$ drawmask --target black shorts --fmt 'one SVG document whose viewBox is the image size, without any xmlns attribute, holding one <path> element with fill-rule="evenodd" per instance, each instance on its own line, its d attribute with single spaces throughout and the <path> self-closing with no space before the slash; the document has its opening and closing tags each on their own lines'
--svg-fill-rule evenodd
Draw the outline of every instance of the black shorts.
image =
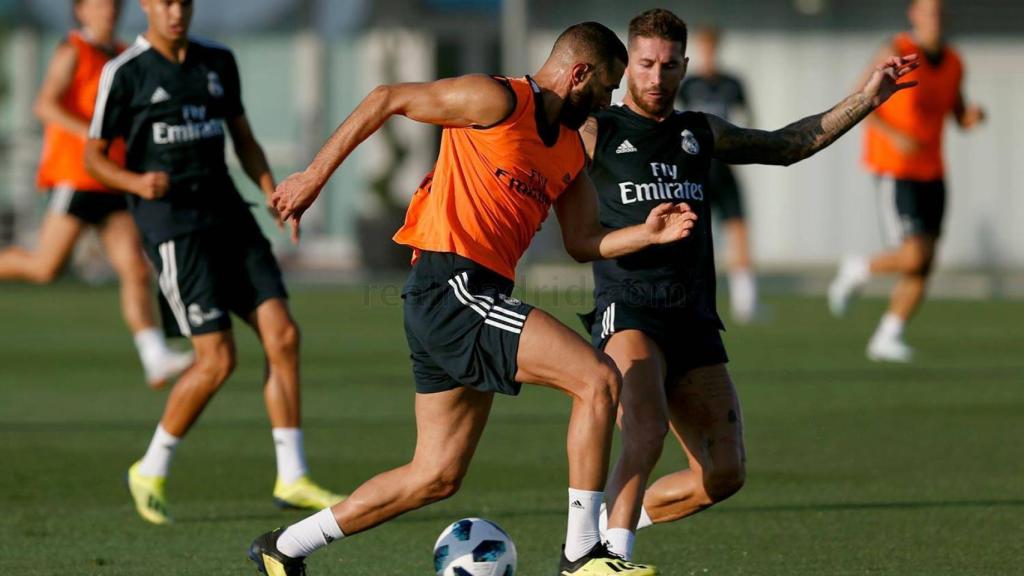
<svg viewBox="0 0 1024 576">
<path fill-rule="evenodd" d="M 120 193 L 85 191 L 76 190 L 69 187 L 60 186 L 53 188 L 50 192 L 47 210 L 52 213 L 69 215 L 89 225 L 102 225 L 111 214 L 128 211 L 127 199 L 124 194 Z"/>
<path fill-rule="evenodd" d="M 712 210 L 721 220 L 745 219 L 745 210 L 739 185 L 732 169 L 729 165 L 713 159 L 710 165 L 708 180 Z"/>
<path fill-rule="evenodd" d="M 656 342 L 666 359 L 668 377 L 671 381 L 697 368 L 728 363 L 728 358 L 721 336 L 719 326 L 707 321 L 695 320 L 690 312 L 684 309 L 637 307 L 624 305 L 613 302 L 607 303 L 598 302 L 598 306 L 587 315 L 580 316 L 591 335 L 593 345 L 602 351 L 613 334 L 626 330 L 639 330 Z"/>
<path fill-rule="evenodd" d="M 480 391 L 517 395 L 522 386 L 514 380 L 518 370 L 517 358 L 522 328 L 533 307 L 509 296 L 514 286 L 512 281 L 466 258 L 448 253 L 422 252 L 402 290 L 405 330 L 410 351 L 417 394 L 425 394 L 441 392 L 467 386 Z"/>
<path fill-rule="evenodd" d="M 269 244 L 250 213 L 231 224 L 200 230 L 154 245 L 146 242 L 146 252 L 159 275 L 158 281 L 163 297 L 161 304 L 165 331 L 169 337 L 202 335 L 228 330 L 231 326 L 230 312 L 246 319 L 261 304 L 270 299 L 287 297 L 282 275 Z"/>
<path fill-rule="evenodd" d="M 947 195 L 944 180 L 922 181 L 895 179 L 888 177 L 880 177 L 878 183 L 882 196 L 880 201 L 885 237 L 892 244 L 899 244 L 908 236 L 925 235 L 938 238 L 942 231 Z"/>
</svg>

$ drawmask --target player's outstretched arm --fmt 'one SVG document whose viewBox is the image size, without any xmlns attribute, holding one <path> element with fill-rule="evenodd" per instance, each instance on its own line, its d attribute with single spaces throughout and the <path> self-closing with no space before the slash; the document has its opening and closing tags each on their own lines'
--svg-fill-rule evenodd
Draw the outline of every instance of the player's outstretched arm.
<svg viewBox="0 0 1024 576">
<path fill-rule="evenodd" d="M 633 253 L 652 245 L 674 242 L 689 236 L 697 217 L 687 204 L 662 203 L 652 210 L 645 223 L 615 230 L 606 228 L 599 223 L 595 187 L 585 171 L 579 174 L 575 180 L 556 202 L 555 209 L 562 232 L 564 246 L 569 254 L 578 262 L 586 262 L 601 259 L 613 259 Z"/>
<path fill-rule="evenodd" d="M 112 189 L 137 195 L 147 199 L 154 199 L 163 197 L 167 193 L 169 186 L 169 177 L 167 173 L 161 172 L 135 173 L 124 168 L 109 158 L 108 153 L 110 145 L 109 140 L 90 138 L 86 143 L 84 158 L 84 162 L 86 169 L 93 177 L 106 186 Z"/>
<path fill-rule="evenodd" d="M 900 82 L 901 78 L 918 67 L 917 55 L 902 57 L 892 57 L 877 65 L 862 89 L 845 99 L 829 111 L 806 118 L 772 132 L 739 128 L 713 115 L 707 115 L 715 140 L 715 157 L 728 163 L 741 164 L 757 163 L 779 165 L 789 165 L 809 157 L 831 144 L 898 91 L 916 86 L 916 82 Z"/>
<path fill-rule="evenodd" d="M 305 171 L 292 175 L 279 185 L 273 196 L 273 205 L 285 220 L 291 219 L 297 222 L 303 213 L 315 200 L 330 177 L 357 146 L 378 130 L 389 117 L 401 115 L 420 122 L 449 127 L 491 126 L 505 119 L 515 107 L 515 97 L 509 89 L 497 80 L 485 75 L 468 75 L 426 83 L 407 83 L 383 86 L 374 89 L 336 130 Z"/>
</svg>

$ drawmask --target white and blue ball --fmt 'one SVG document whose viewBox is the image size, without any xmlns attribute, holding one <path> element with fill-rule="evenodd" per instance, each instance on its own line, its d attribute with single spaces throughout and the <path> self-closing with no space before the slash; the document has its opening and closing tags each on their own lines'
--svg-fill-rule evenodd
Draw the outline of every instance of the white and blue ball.
<svg viewBox="0 0 1024 576">
<path fill-rule="evenodd" d="M 504 531 L 497 525 L 487 520 L 476 518 L 470 518 L 457 521 L 446 528 L 439 537 L 434 548 L 434 567 L 437 576 L 514 576 L 516 567 L 517 557 L 515 545 Z"/>
</svg>

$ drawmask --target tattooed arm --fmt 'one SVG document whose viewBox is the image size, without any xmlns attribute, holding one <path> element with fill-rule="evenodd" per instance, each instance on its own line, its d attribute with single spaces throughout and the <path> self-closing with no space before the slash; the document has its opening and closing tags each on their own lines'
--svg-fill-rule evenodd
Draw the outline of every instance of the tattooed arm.
<svg viewBox="0 0 1024 576">
<path fill-rule="evenodd" d="M 715 157 L 725 162 L 736 164 L 758 163 L 762 164 L 789 165 L 809 157 L 831 144 L 898 91 L 915 86 L 916 82 L 898 82 L 901 78 L 918 67 L 917 55 L 905 57 L 893 57 L 878 65 L 861 91 L 850 96 L 829 111 L 803 119 L 773 132 L 739 128 L 713 115 L 707 115 L 715 141 Z"/>
</svg>

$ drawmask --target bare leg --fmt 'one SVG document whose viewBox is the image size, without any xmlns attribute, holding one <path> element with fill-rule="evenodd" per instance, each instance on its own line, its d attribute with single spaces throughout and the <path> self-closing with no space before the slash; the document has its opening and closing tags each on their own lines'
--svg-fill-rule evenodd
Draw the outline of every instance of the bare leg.
<svg viewBox="0 0 1024 576">
<path fill-rule="evenodd" d="M 67 260 L 84 226 L 80 220 L 67 214 L 48 212 L 43 220 L 36 249 L 32 252 L 16 246 L 0 252 L 0 280 L 19 280 L 42 284 L 50 283 L 57 277 Z"/>
<path fill-rule="evenodd" d="M 689 459 L 690 469 L 663 476 L 649 487 L 644 497 L 644 506 L 654 523 L 670 522 L 696 513 L 729 497 L 741 488 L 745 480 L 745 457 L 739 401 L 733 384 L 725 365 L 715 365 L 692 370 L 670 386 L 668 397 L 672 429 Z"/>
<path fill-rule="evenodd" d="M 907 238 L 898 250 L 880 255 L 871 261 L 871 274 L 899 273 L 901 277 L 891 296 L 889 312 L 906 321 L 914 314 L 923 300 L 927 281 L 933 263 L 937 241 L 936 237 L 928 235 L 915 235 Z"/>
<path fill-rule="evenodd" d="M 264 390 L 266 408 L 273 428 L 298 428 L 301 423 L 301 407 L 299 365 L 300 334 L 284 300 L 275 298 L 262 303 L 252 314 L 249 320 L 261 339 L 267 362 L 267 378 Z"/>
<path fill-rule="evenodd" d="M 155 327 L 149 268 L 141 248 L 141 239 L 131 216 L 126 212 L 120 212 L 111 215 L 100 229 L 100 237 L 106 253 L 118 275 L 120 280 L 122 315 L 132 333 Z"/>
<path fill-rule="evenodd" d="M 448 497 L 456 492 L 471 460 L 490 411 L 493 395 L 466 388 L 459 388 L 445 392 L 416 395 L 417 445 L 413 460 L 404 466 L 378 475 L 357 488 L 348 499 L 331 507 L 332 526 L 323 526 L 321 515 L 314 515 L 287 529 L 280 537 L 288 542 L 281 550 L 285 555 L 304 556 L 335 539 L 333 522 L 346 536 L 364 531 L 404 513 Z M 568 561 L 583 556 L 591 547 L 586 540 L 599 541 L 598 527 L 599 501 L 605 481 L 611 435 L 621 379 L 611 360 L 595 350 L 576 333 L 542 311 L 534 309 L 525 321 L 519 341 L 517 382 L 544 384 L 568 393 L 574 401 L 568 434 L 570 485 L 576 492 L 590 491 L 589 498 L 574 514 L 571 509 L 566 554 L 570 553 L 568 544 L 585 550 Z M 259 538 L 254 544 L 256 551 L 266 545 Z M 587 516 L 586 521 L 572 522 L 581 515 Z"/>
<path fill-rule="evenodd" d="M 752 269 L 747 225 L 745 220 L 741 218 L 732 218 L 724 222 L 724 228 L 728 237 L 729 259 L 728 258 L 730 303 L 732 318 L 737 322 L 743 324 L 751 322 L 756 318 L 758 310 L 758 298 L 756 278 Z"/>
<path fill-rule="evenodd" d="M 227 330 L 215 333 L 193 336 L 192 341 L 196 356 L 194 365 L 182 375 L 169 394 L 161 424 L 165 431 L 178 438 L 183 437 L 198 418 L 209 401 L 234 370 L 236 359 L 235 348 L 232 331 Z"/>
<path fill-rule="evenodd" d="M 417 427 L 417 443 L 412 461 L 403 466 L 378 475 L 361 485 L 344 501 L 332 507 L 333 514 L 343 532 L 348 536 L 364 531 L 405 513 L 451 496 L 456 492 L 467 470 L 485 426 L 493 400 L 493 395 L 466 388 L 457 389 L 434 394 L 416 394 L 415 410 Z"/>
<path fill-rule="evenodd" d="M 573 401 L 567 436 L 567 447 L 569 462 L 569 486 L 576 489 L 599 492 L 604 490 L 606 480 L 615 411 L 621 387 L 621 376 L 611 359 L 597 351 L 579 335 L 543 311 L 536 309 L 529 314 L 522 333 L 518 355 L 519 372 L 516 381 L 534 383 L 560 390 L 570 395 Z"/>
<path fill-rule="evenodd" d="M 613 335 L 604 349 L 623 373 L 623 388 L 618 420 L 622 435 L 622 447 L 618 461 L 611 475 L 606 492 L 609 528 L 624 528 L 632 530 L 636 527 L 649 476 L 661 454 L 665 436 L 668 431 L 668 410 L 665 392 L 666 367 L 663 355 L 656 343 L 640 331 L 628 330 Z"/>
<path fill-rule="evenodd" d="M 729 250 L 728 266 L 731 271 L 740 270 L 747 270 L 751 268 L 752 263 L 750 254 L 749 237 L 749 231 L 746 222 L 743 218 L 731 218 L 723 223 L 728 239 L 727 243 Z"/>
</svg>

